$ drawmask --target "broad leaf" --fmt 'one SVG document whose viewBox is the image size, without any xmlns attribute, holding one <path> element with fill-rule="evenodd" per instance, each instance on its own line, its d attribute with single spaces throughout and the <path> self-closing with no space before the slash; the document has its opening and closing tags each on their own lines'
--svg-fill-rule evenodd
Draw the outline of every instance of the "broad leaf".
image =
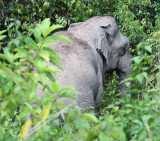
<svg viewBox="0 0 160 141">
<path fill-rule="evenodd" d="M 144 115 L 142 118 L 144 124 L 148 123 L 150 119 L 154 118 L 153 117 L 152 115 Z"/>
<path fill-rule="evenodd" d="M 144 76 L 141 74 L 137 74 L 139 75 L 136 75 L 137 80 L 142 84 L 142 83 Z"/>
<path fill-rule="evenodd" d="M 135 56 L 137 57 L 133 57 L 132 60 L 134 60 L 134 62 L 139 64 L 142 60 L 143 59 L 139 56 Z"/>
<path fill-rule="evenodd" d="M 52 26 L 47 28 L 43 34 L 44 36 L 45 37 L 51 33 L 53 31 L 60 28 L 63 28 L 63 26 L 59 25 L 54 25 Z"/>
<path fill-rule="evenodd" d="M 46 37 L 48 35 L 49 29 L 48 29 L 51 23 L 49 18 L 46 19 L 41 22 L 43 23 L 36 25 L 40 28 L 42 35 L 43 33 L 43 37 Z"/>
<path fill-rule="evenodd" d="M 152 53 L 152 47 L 151 49 L 152 45 L 149 46 L 146 46 L 144 47 L 145 49 L 146 50 L 150 53 Z"/>
</svg>

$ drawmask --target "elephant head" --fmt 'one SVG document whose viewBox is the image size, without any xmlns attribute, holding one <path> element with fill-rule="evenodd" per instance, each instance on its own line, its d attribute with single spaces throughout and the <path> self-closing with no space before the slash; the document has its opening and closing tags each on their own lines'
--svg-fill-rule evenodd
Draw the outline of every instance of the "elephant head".
<svg viewBox="0 0 160 141">
<path fill-rule="evenodd" d="M 111 72 L 115 70 L 116 70 L 119 77 L 119 81 L 122 82 L 126 78 L 132 73 L 131 64 L 131 59 L 129 47 L 129 42 L 127 38 L 121 33 L 116 22 L 114 18 L 110 16 L 96 16 L 84 22 L 77 23 L 71 24 L 71 25 L 68 30 L 68 31 L 75 32 L 83 37 L 90 45 L 90 46 L 94 47 L 101 56 L 103 60 L 103 72 L 101 73 L 105 74 L 107 72 Z M 122 91 L 126 89 L 127 88 L 125 84 L 124 83 L 120 83 L 120 90 Z"/>
</svg>

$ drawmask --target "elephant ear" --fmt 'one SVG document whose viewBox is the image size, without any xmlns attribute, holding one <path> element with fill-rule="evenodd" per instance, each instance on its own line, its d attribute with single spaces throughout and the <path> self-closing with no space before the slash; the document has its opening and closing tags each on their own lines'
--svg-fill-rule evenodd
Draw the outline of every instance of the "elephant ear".
<svg viewBox="0 0 160 141">
<path fill-rule="evenodd" d="M 107 61 L 108 64 L 109 53 L 111 49 L 111 45 L 113 40 L 113 37 L 111 31 L 112 33 L 111 29 L 110 31 L 111 25 L 109 24 L 105 25 L 101 25 L 100 28 L 100 34 L 98 36 L 98 41 L 97 50 L 101 52 Z"/>
</svg>

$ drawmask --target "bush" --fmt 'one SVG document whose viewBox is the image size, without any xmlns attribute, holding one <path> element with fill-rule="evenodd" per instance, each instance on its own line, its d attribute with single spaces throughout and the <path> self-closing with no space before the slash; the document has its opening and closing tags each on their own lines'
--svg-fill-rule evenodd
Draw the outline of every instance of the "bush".
<svg viewBox="0 0 160 141">
<path fill-rule="evenodd" d="M 1 61 L 0 66 L 0 120 L 1 125 L 0 134 L 0 140 L 18 140 L 26 134 L 29 129 L 29 126 L 34 125 L 33 131 L 35 133 L 26 140 L 98 140 L 102 141 L 107 140 L 133 140 L 151 140 L 156 141 L 159 139 L 160 117 L 159 109 L 160 73 L 160 68 L 159 64 L 160 60 L 160 29 L 159 25 L 160 19 L 160 4 L 158 0 L 132 0 L 134 1 L 122 0 L 109 1 L 101 0 L 73 0 L 69 1 L 63 0 L 49 0 L 33 1 L 27 0 L 22 2 L 11 0 L 4 1 L 0 0 L 0 44 L 1 52 L 0 57 Z M 76 93 L 72 87 L 61 88 L 60 86 L 50 74 L 51 72 L 55 73 L 61 71 L 60 58 L 52 51 L 48 49 L 49 44 L 46 41 L 50 34 L 49 33 L 62 26 L 50 26 L 49 19 L 42 20 L 49 17 L 53 23 L 61 24 L 66 27 L 71 23 L 84 21 L 92 16 L 111 14 L 117 20 L 121 31 L 126 35 L 130 42 L 131 48 L 133 67 L 133 74 L 126 80 L 126 84 L 130 87 L 127 97 L 123 99 L 119 99 L 119 83 L 115 71 L 113 75 L 108 77 L 105 81 L 103 105 L 100 111 L 98 118 L 91 114 L 81 113 L 77 107 L 70 109 L 65 109 L 65 104 L 51 103 L 50 99 L 56 100 L 56 91 L 58 96 L 64 96 L 65 90 L 69 93 L 69 97 Z M 35 91 L 38 83 L 42 84 L 44 88 L 55 94 L 50 95 L 44 91 L 45 99 L 40 99 L 35 96 Z M 64 109 L 68 115 L 62 128 L 61 122 L 55 116 L 57 108 Z M 58 70 L 46 66 L 45 61 L 49 61 L 59 68 Z M 34 122 L 29 119 L 27 121 L 22 117 L 28 116 L 28 112 L 34 116 Z M 53 81 L 47 88 L 45 84 L 47 78 Z M 58 36 L 58 39 L 70 41 L 67 37 L 62 36 Z M 31 103 L 34 99 L 39 108 L 33 107 Z M 49 32 L 47 33 L 43 25 L 48 25 Z M 46 126 L 41 127 L 44 121 Z M 37 69 L 36 74 L 32 69 Z M 40 130 L 35 130 L 36 126 Z M 50 37 L 54 40 L 56 38 Z"/>
</svg>

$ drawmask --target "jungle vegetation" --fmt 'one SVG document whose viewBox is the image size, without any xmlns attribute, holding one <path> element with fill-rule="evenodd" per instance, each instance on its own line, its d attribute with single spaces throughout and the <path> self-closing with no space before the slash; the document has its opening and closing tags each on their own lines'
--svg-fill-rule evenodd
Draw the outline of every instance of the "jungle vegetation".
<svg viewBox="0 0 160 141">
<path fill-rule="evenodd" d="M 68 141 L 72 140 L 81 141 L 157 141 L 160 139 L 160 50 L 160 4 L 159 0 L 57 0 L 0 0 L 0 128 L 0 141 L 26 140 L 45 141 L 51 140 L 62 141 Z M 51 44 L 47 41 L 62 40 L 72 42 L 68 37 L 62 36 L 52 37 L 51 34 L 58 30 L 63 30 L 67 29 L 70 23 L 78 22 L 82 22 L 95 15 L 112 15 L 116 20 L 122 33 L 130 40 L 130 49 L 132 56 L 132 64 L 133 74 L 125 81 L 128 88 L 126 98 L 120 98 L 119 84 L 116 73 L 111 74 L 107 74 L 104 79 L 105 85 L 105 90 L 103 96 L 103 103 L 98 116 L 93 113 L 81 113 L 78 107 L 68 108 L 63 104 L 55 102 L 57 97 L 69 97 L 74 99 L 72 95 L 78 94 L 72 86 L 64 87 L 57 83 L 51 74 L 62 73 L 61 59 L 56 53 L 48 48 Z M 42 99 L 35 97 L 36 89 L 38 82 L 49 92 L 44 92 L 44 98 Z M 64 113 L 68 114 L 63 124 L 57 116 L 57 109 L 60 109 L 63 119 L 65 118 Z M 51 62 L 55 67 L 46 66 L 46 61 Z M 46 79 L 52 80 L 50 84 L 46 86 Z M 38 107 L 34 107 L 30 102 L 34 101 Z M 28 114 L 32 115 L 33 119 L 26 118 Z M 33 127 L 32 132 L 28 132 L 30 127 Z M 33 73 L 35 68 L 38 72 L 37 74 Z"/>
</svg>

